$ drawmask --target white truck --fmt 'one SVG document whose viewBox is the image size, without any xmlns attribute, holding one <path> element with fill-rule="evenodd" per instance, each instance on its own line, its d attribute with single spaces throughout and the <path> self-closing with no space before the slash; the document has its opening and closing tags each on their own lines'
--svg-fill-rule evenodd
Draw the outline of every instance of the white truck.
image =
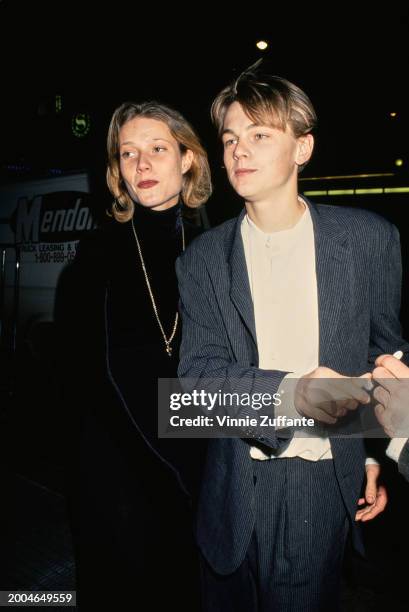
<svg viewBox="0 0 409 612">
<path fill-rule="evenodd" d="M 24 181 L 0 186 L 0 345 L 3 365 L 6 358 L 12 356 L 18 346 L 27 342 L 34 354 L 39 347 L 35 345 L 41 340 L 42 334 L 38 331 L 52 324 L 55 292 L 61 270 L 75 257 L 76 246 L 83 232 L 91 230 L 95 225 L 90 205 L 89 180 L 86 172 L 37 180 Z"/>
</svg>

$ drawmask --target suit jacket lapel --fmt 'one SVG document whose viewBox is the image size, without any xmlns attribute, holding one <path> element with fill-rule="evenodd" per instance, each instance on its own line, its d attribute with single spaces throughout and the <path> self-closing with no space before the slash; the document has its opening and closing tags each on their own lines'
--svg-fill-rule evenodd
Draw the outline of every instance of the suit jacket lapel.
<svg viewBox="0 0 409 612">
<path fill-rule="evenodd" d="M 257 347 L 256 331 L 255 324 L 254 311 L 249 282 L 243 243 L 241 235 L 241 224 L 246 212 L 244 208 L 236 222 L 232 239 L 232 245 L 228 260 L 230 265 L 230 296 L 244 323 L 251 335 L 255 345 Z"/>
<path fill-rule="evenodd" d="M 344 229 L 330 215 L 322 214 L 317 206 L 307 201 L 310 209 L 314 230 L 319 319 L 319 365 L 326 365 L 330 363 L 334 353 L 332 345 L 334 333 L 337 328 L 342 306 L 344 294 L 347 288 L 349 269 L 349 252 L 346 245 L 347 235 Z"/>
<path fill-rule="evenodd" d="M 304 198 L 310 210 L 314 230 L 319 319 L 319 365 L 325 365 L 329 364 L 334 353 L 331 346 L 334 333 L 337 327 L 341 311 L 344 294 L 347 288 L 349 263 L 349 252 L 346 245 L 347 235 L 345 231 L 331 215 L 321 213 L 318 207 Z M 231 275 L 230 296 L 244 323 L 250 333 L 257 349 L 257 343 L 254 312 L 241 233 L 241 223 L 246 213 L 245 208 L 239 216 L 235 225 L 230 253 L 228 257 Z"/>
</svg>

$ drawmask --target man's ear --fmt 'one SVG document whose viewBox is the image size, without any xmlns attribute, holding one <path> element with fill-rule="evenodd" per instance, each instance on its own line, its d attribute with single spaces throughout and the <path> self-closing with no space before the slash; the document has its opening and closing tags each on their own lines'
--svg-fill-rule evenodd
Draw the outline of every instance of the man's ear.
<svg viewBox="0 0 409 612">
<path fill-rule="evenodd" d="M 185 174 L 190 168 L 192 164 L 194 157 L 193 151 L 189 149 L 187 149 L 184 153 L 182 159 L 182 174 Z"/>
<path fill-rule="evenodd" d="M 296 160 L 297 165 L 302 166 L 308 162 L 312 154 L 314 146 L 314 138 L 311 133 L 298 138 Z"/>
</svg>

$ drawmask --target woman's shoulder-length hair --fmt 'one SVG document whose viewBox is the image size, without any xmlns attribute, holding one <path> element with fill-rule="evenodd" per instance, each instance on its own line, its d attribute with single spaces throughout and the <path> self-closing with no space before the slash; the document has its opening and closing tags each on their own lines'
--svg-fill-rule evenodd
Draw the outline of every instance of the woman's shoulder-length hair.
<svg viewBox="0 0 409 612">
<path fill-rule="evenodd" d="M 122 126 L 129 121 L 138 116 L 147 117 L 161 121 L 167 125 L 172 135 L 178 143 L 182 154 L 189 149 L 193 152 L 193 160 L 190 168 L 183 176 L 181 197 L 185 205 L 192 208 L 198 207 L 207 201 L 212 192 L 211 175 L 206 151 L 202 145 L 198 136 L 193 128 L 183 115 L 171 107 L 155 101 L 149 101 L 141 103 L 127 102 L 122 104 L 114 111 L 108 131 L 107 144 L 108 161 L 107 166 L 107 183 L 114 200 L 112 207 L 112 214 L 118 222 L 128 222 L 134 214 L 134 203 L 128 192 L 120 171 L 119 148 L 119 133 Z"/>
</svg>

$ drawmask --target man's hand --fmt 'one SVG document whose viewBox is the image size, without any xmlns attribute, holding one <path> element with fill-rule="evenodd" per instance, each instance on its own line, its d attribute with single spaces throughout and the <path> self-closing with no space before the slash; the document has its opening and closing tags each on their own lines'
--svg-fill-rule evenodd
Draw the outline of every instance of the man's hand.
<svg viewBox="0 0 409 612">
<path fill-rule="evenodd" d="M 375 407 L 375 413 L 379 422 L 389 437 L 400 437 L 405 438 L 409 437 L 409 368 L 400 361 L 391 355 L 381 355 L 376 360 L 375 365 L 377 366 L 372 373 L 372 377 L 378 384 L 373 393 L 374 398 L 379 402 Z"/>
<path fill-rule="evenodd" d="M 366 480 L 365 497 L 358 500 L 358 505 L 368 504 L 365 508 L 358 510 L 355 517 L 355 520 L 365 522 L 373 519 L 384 510 L 388 500 L 386 490 L 382 485 L 378 486 L 377 482 L 380 472 L 380 466 L 376 464 L 368 464 L 366 467 Z"/>
<path fill-rule="evenodd" d="M 345 416 L 348 411 L 356 410 L 360 403 L 364 404 L 370 402 L 370 397 L 365 388 L 365 379 L 370 379 L 372 374 L 368 373 L 358 378 L 352 378 L 344 376 L 329 368 L 319 367 L 305 375 L 298 381 L 294 396 L 295 409 L 302 415 L 327 424 L 335 424 L 339 418 Z"/>
</svg>

